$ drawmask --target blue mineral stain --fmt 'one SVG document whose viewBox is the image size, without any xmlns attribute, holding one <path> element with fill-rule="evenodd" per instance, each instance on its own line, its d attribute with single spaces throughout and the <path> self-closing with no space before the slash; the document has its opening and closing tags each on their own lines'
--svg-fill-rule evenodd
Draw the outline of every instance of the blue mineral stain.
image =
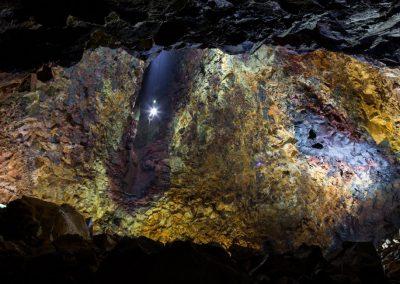
<svg viewBox="0 0 400 284">
<path fill-rule="evenodd" d="M 349 132 L 341 131 L 335 128 L 325 117 L 310 113 L 301 113 L 296 117 L 295 128 L 295 133 L 297 141 L 297 147 L 302 154 L 309 158 L 313 157 L 317 161 L 329 165 L 330 169 L 328 176 L 339 176 L 344 179 L 349 175 L 352 182 L 350 187 L 353 195 L 358 198 L 363 198 L 372 196 L 376 190 L 381 190 L 387 187 L 395 178 L 399 176 L 399 168 L 394 159 L 379 146 L 371 140 L 352 138 Z M 358 179 L 351 178 L 352 175 L 356 175 Z"/>
</svg>

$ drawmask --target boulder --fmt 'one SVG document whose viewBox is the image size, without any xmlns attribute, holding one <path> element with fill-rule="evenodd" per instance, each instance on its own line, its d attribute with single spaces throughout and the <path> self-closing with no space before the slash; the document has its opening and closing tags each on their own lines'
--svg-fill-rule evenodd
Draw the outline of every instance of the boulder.
<svg viewBox="0 0 400 284">
<path fill-rule="evenodd" d="M 69 205 L 64 205 L 58 206 L 52 203 L 29 197 L 24 197 L 11 203 L 5 208 L 0 210 L 0 234 L 6 240 L 20 240 L 29 243 L 37 243 L 50 242 L 57 239 L 62 236 L 67 235 L 77 235 L 86 240 L 90 239 L 90 235 L 89 230 L 82 215 Z"/>
</svg>

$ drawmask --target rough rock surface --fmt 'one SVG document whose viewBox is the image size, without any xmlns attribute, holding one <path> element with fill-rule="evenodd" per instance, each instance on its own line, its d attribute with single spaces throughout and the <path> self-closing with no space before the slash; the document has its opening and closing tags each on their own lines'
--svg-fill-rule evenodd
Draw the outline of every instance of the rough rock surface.
<svg viewBox="0 0 400 284">
<path fill-rule="evenodd" d="M 371 57 L 392 65 L 398 65 L 400 61 L 399 39 L 400 5 L 397 0 L 378 1 L 370 0 L 280 0 L 273 1 L 221 0 L 154 0 L 150 1 L 136 0 L 61 0 L 56 2 L 49 0 L 17 0 L 15 1 L 1 1 L 0 6 L 0 69 L 22 69 L 34 67 L 50 61 L 66 64 L 79 60 L 84 49 L 101 45 L 113 47 L 124 46 L 145 56 L 154 46 L 181 46 L 194 44 L 204 47 L 222 47 L 231 53 L 243 52 L 252 48 L 250 41 L 270 44 L 289 45 L 301 51 L 323 48 Z"/>
<path fill-rule="evenodd" d="M 1 114 L 5 119 L 0 121 L 2 126 L 0 179 L 2 202 L 6 202 L 24 193 L 61 204 L 71 204 L 93 221 L 95 232 L 114 232 L 127 235 L 144 236 L 163 242 L 181 239 L 202 243 L 217 242 L 228 248 L 231 244 L 259 248 L 267 243 L 275 249 L 284 250 L 297 247 L 304 243 L 328 248 L 344 241 L 377 241 L 400 227 L 398 210 L 400 132 L 399 101 L 400 71 L 394 68 L 380 68 L 346 55 L 321 50 L 300 55 L 286 49 L 263 46 L 251 54 L 229 55 L 217 49 L 184 50 L 170 83 L 173 87 L 168 94 L 168 120 L 148 121 L 144 98 L 133 108 L 144 64 L 120 49 L 112 50 L 105 48 L 87 52 L 81 62 L 71 68 L 43 67 L 36 75 L 3 75 Z M 126 189 L 127 177 L 138 172 L 154 179 L 143 187 L 141 198 Z M 140 154 L 134 140 L 136 131 L 165 131 L 160 139 L 151 140 Z M 35 78 L 52 79 L 44 83 Z"/>
<path fill-rule="evenodd" d="M 171 131 L 169 160 L 171 188 L 146 212 L 138 214 L 135 233 L 164 241 L 172 240 L 178 236 L 201 242 L 213 240 L 228 246 L 235 243 L 245 246 L 259 246 L 268 237 L 276 248 L 285 249 L 305 243 L 324 246 L 345 240 L 363 240 L 378 241 L 382 236 L 398 227 L 397 210 L 398 206 L 399 170 L 397 157 L 399 150 L 399 115 L 398 86 L 399 74 L 397 69 L 379 69 L 345 55 L 320 51 L 304 55 L 289 54 L 285 49 L 263 47 L 251 55 L 232 56 L 216 50 L 189 51 L 183 61 L 186 67 L 182 82 L 192 82 L 181 91 L 183 98 L 176 104 L 174 120 Z"/>
<path fill-rule="evenodd" d="M 61 204 L 66 203 L 79 206 L 75 207 L 88 216 L 92 216 L 96 219 L 104 218 L 111 222 L 118 214 L 116 207 L 108 198 L 109 190 L 114 168 L 118 168 L 118 153 L 126 150 L 123 144 L 123 135 L 128 127 L 145 63 L 134 58 L 124 51 L 100 48 L 95 51 L 87 51 L 79 64 L 67 69 L 56 67 L 50 68 L 50 80 L 45 83 L 39 80 L 43 74 L 29 74 L 13 75 L 11 80 L 8 74 L 3 74 L 0 99 L 0 110 L 2 118 L 0 122 L 1 133 L 0 154 L 0 203 L 6 203 L 23 195 L 32 195 Z M 96 221 L 95 226 L 100 226 Z"/>
<path fill-rule="evenodd" d="M 0 210 L 0 271 L 3 283 L 96 283 L 125 282 L 127 278 L 134 277 L 136 282 L 144 283 L 292 283 L 387 283 L 387 280 L 395 281 L 400 278 L 395 275 L 388 279 L 384 275 L 381 263 L 376 251 L 371 243 L 345 243 L 343 248 L 337 250 L 333 257 L 325 258 L 319 247 L 304 245 L 291 252 L 281 254 L 271 251 L 254 251 L 236 246 L 228 251 L 215 244 L 200 245 L 189 242 L 176 241 L 165 245 L 146 238 L 122 238 L 112 235 L 96 235 L 92 238 L 83 238 L 76 233 L 87 232 L 88 228 L 82 227 L 82 216 L 71 208 L 74 215 L 69 224 L 75 227 L 81 227 L 82 231 L 69 231 L 52 239 L 52 234 L 47 233 L 54 223 L 47 212 L 64 212 L 64 207 L 31 198 L 25 198 L 10 203 L 8 208 Z M 25 222 L 24 230 L 16 230 L 15 226 L 28 219 L 35 222 Z M 36 210 L 31 214 L 25 214 L 33 208 Z M 40 228 L 44 229 L 43 234 L 39 234 Z M 36 213 L 45 212 L 43 217 Z"/>
</svg>

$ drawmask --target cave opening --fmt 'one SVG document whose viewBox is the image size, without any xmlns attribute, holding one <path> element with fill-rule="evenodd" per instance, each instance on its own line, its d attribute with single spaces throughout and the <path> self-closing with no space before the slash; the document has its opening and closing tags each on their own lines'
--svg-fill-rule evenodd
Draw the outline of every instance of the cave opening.
<svg viewBox="0 0 400 284">
<path fill-rule="evenodd" d="M 165 161 L 169 158 L 169 144 L 174 107 L 176 107 L 177 99 L 182 96 L 176 88 L 176 81 L 178 76 L 180 60 L 184 55 L 184 51 L 176 50 L 162 51 L 151 61 L 146 69 L 134 110 L 135 116 L 135 137 L 128 146 L 129 150 L 129 159 L 127 172 L 124 179 L 126 184 L 122 190 L 127 194 L 133 198 L 140 199 L 163 190 L 166 190 L 169 184 L 169 174 L 168 165 Z"/>
</svg>

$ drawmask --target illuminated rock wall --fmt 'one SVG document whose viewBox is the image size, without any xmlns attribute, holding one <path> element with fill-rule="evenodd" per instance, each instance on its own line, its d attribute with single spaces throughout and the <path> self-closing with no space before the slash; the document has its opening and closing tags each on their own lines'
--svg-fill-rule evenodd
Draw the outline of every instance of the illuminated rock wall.
<svg viewBox="0 0 400 284">
<path fill-rule="evenodd" d="M 94 51 L 87 51 L 78 65 L 65 69 L 58 67 L 52 68 L 53 79 L 45 83 L 38 80 L 36 74 L 14 75 L 9 77 L 14 78 L 14 83 L 4 75 L 0 106 L 2 135 L 0 145 L 0 202 L 7 202 L 24 194 L 32 195 L 53 202 L 70 204 L 95 221 L 95 230 L 106 230 L 99 220 L 106 220 L 107 226 L 120 214 L 116 204 L 112 203 L 108 197 L 110 185 L 109 178 L 113 174 L 107 170 L 114 161 L 115 153 L 119 151 L 132 111 L 141 82 L 144 64 L 121 49 L 114 50 L 101 48 Z"/>
<path fill-rule="evenodd" d="M 195 73 L 184 104 L 176 113 L 170 148 L 171 188 L 146 214 L 138 232 L 150 237 L 167 241 L 178 237 L 191 238 L 199 242 L 217 241 L 224 244 L 259 245 L 265 240 L 272 240 L 274 246 L 284 249 L 304 242 L 325 245 L 346 239 L 377 240 L 387 231 L 382 227 L 398 222 L 392 213 L 396 210 L 399 185 L 397 160 L 399 127 L 398 79 L 398 70 L 378 69 L 346 56 L 320 51 L 302 56 L 288 54 L 285 50 L 262 47 L 253 55 L 230 56 L 215 50 L 197 51 L 186 57 L 188 61 L 199 62 L 197 66 L 189 68 Z M 366 108 L 376 110 L 368 113 Z"/>
<path fill-rule="evenodd" d="M 185 51 L 173 82 L 176 99 L 172 103 L 172 119 L 163 142 L 167 144 L 161 163 L 168 165 L 169 186 L 160 190 L 149 189 L 152 197 L 139 199 L 123 191 L 123 180 L 130 166 L 120 157 L 127 154 L 122 148 L 127 135 L 131 135 L 138 118 L 130 118 L 144 64 L 121 51 L 103 49 L 86 54 L 80 64 L 65 70 L 55 68 L 55 79 L 45 84 L 40 83 L 35 92 L 5 91 L 0 109 L 4 118 L 2 124 L 7 130 L 1 141 L 1 169 L 9 168 L 0 178 L 3 202 L 14 195 L 13 190 L 19 193 L 27 192 L 47 200 L 69 203 L 94 220 L 95 230 L 147 236 L 165 242 L 177 239 L 192 239 L 198 243 L 217 242 L 227 246 L 234 244 L 259 248 L 265 242 L 279 249 L 285 249 L 305 243 L 327 246 L 343 240 L 377 240 L 400 226 L 398 207 L 400 185 L 398 161 L 400 127 L 400 70 L 373 66 L 345 55 L 323 51 L 299 55 L 291 53 L 284 49 L 263 46 L 253 54 L 231 55 L 212 49 Z M 154 158 L 151 163 L 141 160 L 133 166 L 156 165 L 148 171 L 156 171 L 161 162 Z M 94 57 L 91 69 L 86 65 Z"/>
</svg>

